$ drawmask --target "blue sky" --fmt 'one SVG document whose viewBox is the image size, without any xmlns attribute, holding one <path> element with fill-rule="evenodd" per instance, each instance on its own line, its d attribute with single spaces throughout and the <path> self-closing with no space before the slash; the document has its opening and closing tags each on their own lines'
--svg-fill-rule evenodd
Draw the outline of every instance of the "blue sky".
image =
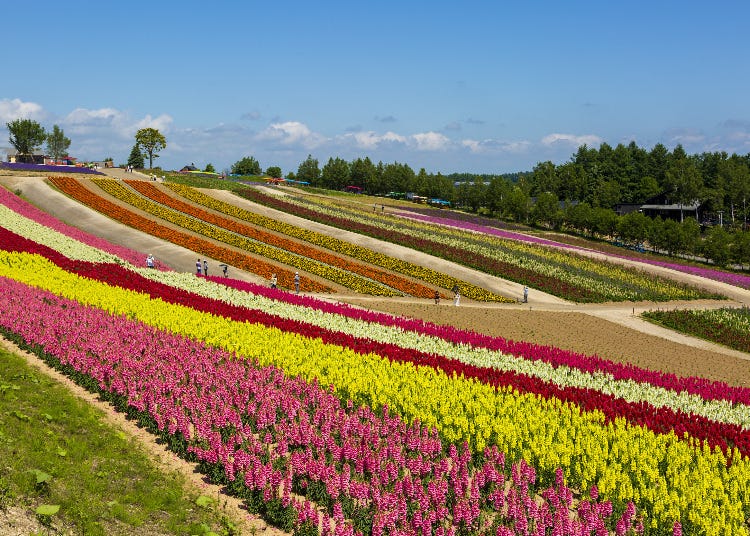
<svg viewBox="0 0 750 536">
<path fill-rule="evenodd" d="M 264 169 L 276 165 L 293 172 L 309 153 L 323 165 L 330 157 L 408 163 L 415 171 L 497 173 L 529 170 L 540 161 L 566 162 L 579 146 L 635 142 L 648 149 L 661 142 L 671 149 L 680 142 L 690 154 L 706 151 L 750 152 L 750 38 L 746 30 L 750 14 L 750 1 L 578 2 L 423 1 L 215 2 L 74 2 L 34 2 L 32 8 L 17 2 L 4 7 L 0 43 L 4 52 L 0 78 L 0 149 L 9 147 L 5 123 L 20 117 L 36 119 L 49 129 L 57 123 L 72 141 L 70 153 L 80 159 L 127 161 L 138 128 L 155 127 L 165 135 L 168 146 L 154 163 L 170 170 L 192 163 L 202 168 L 210 162 L 220 171 L 245 156 L 254 156 Z"/>
</svg>

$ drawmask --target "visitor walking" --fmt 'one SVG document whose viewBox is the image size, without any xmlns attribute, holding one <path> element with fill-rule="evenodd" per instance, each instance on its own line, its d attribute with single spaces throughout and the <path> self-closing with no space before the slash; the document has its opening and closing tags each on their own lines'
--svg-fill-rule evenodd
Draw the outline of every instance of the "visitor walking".
<svg viewBox="0 0 750 536">
<path fill-rule="evenodd" d="M 273 273 L 270 279 L 270 286 L 272 289 L 276 289 L 277 287 L 277 275 L 274 273 Z"/>
<path fill-rule="evenodd" d="M 300 290 L 300 277 L 298 272 L 295 272 L 294 281 L 294 285 L 296 294 L 299 294 Z"/>
<path fill-rule="evenodd" d="M 199 258 L 196 262 L 196 275 L 200 276 L 202 271 L 202 264 L 200 259 Z"/>
<path fill-rule="evenodd" d="M 146 266 L 149 268 L 155 268 L 155 260 L 153 255 L 149 253 L 146 259 Z"/>
<path fill-rule="evenodd" d="M 523 303 L 528 303 L 528 287 L 526 286 L 524 286 L 523 293 Z"/>
<path fill-rule="evenodd" d="M 204 275 L 204 276 L 208 276 L 208 265 L 207 260 L 204 259 L 203 263 Z"/>
<path fill-rule="evenodd" d="M 436 305 L 439 304 L 440 298 L 440 294 L 438 290 L 436 290 L 434 294 L 434 300 Z"/>
<path fill-rule="evenodd" d="M 461 294 L 460 296 L 460 290 L 457 284 L 453 287 L 454 297 L 454 306 L 459 306 Z"/>
</svg>

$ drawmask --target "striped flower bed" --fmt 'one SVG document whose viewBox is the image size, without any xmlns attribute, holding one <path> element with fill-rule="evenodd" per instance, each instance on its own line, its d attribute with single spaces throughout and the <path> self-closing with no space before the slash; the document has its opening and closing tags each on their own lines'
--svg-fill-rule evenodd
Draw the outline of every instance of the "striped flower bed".
<svg viewBox="0 0 750 536">
<path fill-rule="evenodd" d="M 68 276 L 54 270 L 35 266 L 29 275 L 29 282 L 42 286 L 55 285 L 54 280 L 60 280 L 61 284 L 54 293 L 73 292 L 77 300 L 85 300 L 118 314 L 135 315 L 143 321 L 158 324 L 171 317 L 179 320 L 178 324 L 173 324 L 170 330 L 174 331 L 178 325 L 183 329 L 192 324 L 191 332 L 196 334 L 190 336 L 215 344 L 225 345 L 230 342 L 223 334 L 232 332 L 235 338 L 228 349 L 244 355 L 257 357 L 262 360 L 269 358 L 273 361 L 281 359 L 280 365 L 290 375 L 302 374 L 311 380 L 315 378 L 323 384 L 331 383 L 341 395 L 345 393 L 355 401 L 366 401 L 378 408 L 387 405 L 410 420 L 415 419 L 437 428 L 444 440 L 453 442 L 468 438 L 475 451 L 482 451 L 477 440 L 483 437 L 491 444 L 502 448 L 514 459 L 522 457 L 534 463 L 540 471 L 542 482 L 549 483 L 553 469 L 549 464 L 552 459 L 557 459 L 559 464 L 571 471 L 569 477 L 566 473 L 566 478 L 584 481 L 590 467 L 591 472 L 588 477 L 596 481 L 600 492 L 604 497 L 615 493 L 616 509 L 626 506 L 616 496 L 626 481 L 631 483 L 625 489 L 638 483 L 638 478 L 634 481 L 629 478 L 622 480 L 622 476 L 607 470 L 609 466 L 630 467 L 640 467 L 639 475 L 653 463 L 656 471 L 651 477 L 658 478 L 649 485 L 663 486 L 668 484 L 655 484 L 659 479 L 659 461 L 654 459 L 661 450 L 669 446 L 664 452 L 671 460 L 680 451 L 688 449 L 676 459 L 681 460 L 680 470 L 674 469 L 679 475 L 688 476 L 692 472 L 687 468 L 709 453 L 696 450 L 687 443 L 680 447 L 683 443 L 670 433 L 663 435 L 644 435 L 644 428 L 626 426 L 625 428 L 618 426 L 612 429 L 605 425 L 606 421 L 596 416 L 599 411 L 594 411 L 590 416 L 580 420 L 585 414 L 575 413 L 569 413 L 565 406 L 554 402 L 555 398 L 545 399 L 516 394 L 515 390 L 509 391 L 501 388 L 493 387 L 482 381 L 452 379 L 448 376 L 441 380 L 440 368 L 430 364 L 416 366 L 405 363 L 401 366 L 391 359 L 391 366 L 379 371 L 378 358 L 374 361 L 369 356 L 373 354 L 355 352 L 350 360 L 347 356 L 351 350 L 334 343 L 316 342 L 305 337 L 308 342 L 301 346 L 283 333 L 277 333 L 275 328 L 268 328 L 271 332 L 261 330 L 258 334 L 264 342 L 260 344 L 252 342 L 253 338 L 249 333 L 243 334 L 247 329 L 254 333 L 256 328 L 251 328 L 246 322 L 230 327 L 221 327 L 221 320 L 213 315 L 209 319 L 189 318 L 195 314 L 183 309 L 170 313 L 170 306 L 139 305 L 132 309 L 124 304 L 135 299 L 132 295 L 122 295 L 115 289 L 90 292 L 90 285 L 80 280 L 69 283 L 62 283 Z M 578 445 L 582 438 L 593 433 L 594 436 L 606 433 L 596 441 L 611 445 L 620 444 L 620 448 L 635 458 L 632 462 L 608 460 L 606 456 L 596 464 L 597 456 L 590 457 L 594 452 L 583 453 Z M 422 381 L 436 382 L 435 388 L 429 390 L 433 393 L 448 394 L 448 398 L 441 396 L 436 397 L 446 404 L 445 411 L 434 412 L 441 405 L 435 406 L 434 400 L 415 403 L 421 392 L 426 390 Z M 469 411 L 474 404 L 466 404 L 470 400 L 491 400 L 497 396 L 501 397 L 497 402 L 503 409 L 502 415 L 486 412 L 491 406 L 476 406 Z M 296 358 L 289 361 L 290 355 L 273 356 L 256 350 L 264 348 L 288 348 L 292 354 L 301 350 L 304 356 L 299 362 Z M 556 432 L 554 436 L 549 436 L 551 423 L 558 420 L 562 414 L 566 414 L 564 429 L 568 431 L 563 436 Z M 663 497 L 650 496 L 647 489 L 639 487 L 641 494 L 654 502 L 654 512 L 662 511 L 655 505 L 662 505 Z M 372 382 L 367 382 L 365 378 L 374 373 L 384 384 L 374 391 Z M 736 468 L 743 467 L 746 462 L 739 454 L 734 454 L 731 467 Z M 339 364 L 331 368 L 333 361 L 329 364 L 323 365 L 327 359 L 324 355 L 329 354 L 328 345 L 336 349 L 331 357 Z M 636 452 L 623 446 L 634 444 L 644 445 L 644 441 L 650 445 L 645 453 L 639 448 Z M 493 421 L 501 417 L 506 424 L 502 425 L 502 434 Z M 636 435 L 641 439 L 619 437 L 620 433 L 626 435 L 642 430 Z M 527 443 L 522 438 L 526 433 L 536 438 L 532 443 Z M 477 389 L 486 384 L 491 390 L 480 395 Z M 527 425 L 522 428 L 524 433 L 518 436 L 518 425 L 521 421 Z M 416 385 L 423 385 L 416 390 L 406 385 L 416 380 Z M 398 378 L 395 384 L 401 386 L 394 390 L 387 386 Z M 563 453 L 567 447 L 574 449 L 566 456 L 561 453 L 561 447 Z M 710 456 L 721 456 L 710 464 L 718 462 L 722 457 L 717 451 Z M 322 368 L 312 363 L 322 358 Z M 705 512 L 706 504 L 701 504 L 702 508 L 695 510 Z M 506 442 L 510 435 L 516 438 L 510 443 Z M 282 337 L 278 342 L 271 342 L 271 338 Z M 474 423 L 485 423 L 478 428 L 474 429 Z M 405 364 L 410 372 L 399 370 Z M 524 402 L 514 410 L 510 408 L 522 401 Z M 194 329 L 201 331 L 205 336 L 198 336 Z M 511 421 L 507 421 L 508 413 L 514 416 Z M 534 416 L 522 415 L 532 410 Z M 24 258 L 22 262 L 31 264 L 31 260 Z M 615 436 L 605 440 L 606 434 Z M 580 470 L 582 474 L 576 474 L 576 467 Z M 532 427 L 527 426 L 532 422 L 537 423 Z M 575 437 L 579 437 L 575 442 L 569 443 Z M 597 480 L 596 475 L 601 470 L 601 475 Z M 497 434 L 492 433 L 493 428 L 498 430 Z M 585 442 L 589 449 L 593 444 Z M 454 388 L 450 385 L 454 383 L 459 383 Z M 17 273 L 11 266 L 10 272 Z M 557 415 L 556 419 L 550 420 L 553 415 Z M 512 421 L 517 423 L 508 428 Z M 466 415 L 457 420 L 456 416 Z M 405 379 L 413 378 L 405 384 Z M 568 441 L 563 441 L 563 437 L 568 437 Z M 649 512 L 651 508 L 646 508 L 644 512 Z M 236 321 L 224 320 L 234 324 Z M 317 338 L 319 334 L 309 335 Z M 435 371 L 424 376 L 430 370 Z M 542 410 L 551 401 L 551 405 Z M 657 438 L 664 438 L 666 443 Z M 136 302 L 143 301 L 139 297 Z M 216 340 L 216 336 L 224 342 Z M 425 410 L 431 406 L 433 410 Z M 691 508 L 699 506 L 691 504 Z M 573 464 L 574 459 L 580 460 Z M 449 414 L 455 417 L 449 419 Z M 550 445 L 556 446 L 550 450 Z M 457 402 L 459 405 L 452 408 Z M 197 302 L 193 297 L 192 302 Z M 697 456 L 698 460 L 692 460 Z M 322 343 L 323 347 L 317 346 Z"/>
</svg>

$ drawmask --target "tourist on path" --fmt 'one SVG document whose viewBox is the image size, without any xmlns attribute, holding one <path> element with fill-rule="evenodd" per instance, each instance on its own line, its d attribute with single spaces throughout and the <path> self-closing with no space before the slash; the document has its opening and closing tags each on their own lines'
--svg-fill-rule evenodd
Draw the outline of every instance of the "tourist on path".
<svg viewBox="0 0 750 536">
<path fill-rule="evenodd" d="M 196 275 L 201 275 L 202 269 L 202 264 L 200 259 L 199 258 L 196 262 Z"/>
</svg>

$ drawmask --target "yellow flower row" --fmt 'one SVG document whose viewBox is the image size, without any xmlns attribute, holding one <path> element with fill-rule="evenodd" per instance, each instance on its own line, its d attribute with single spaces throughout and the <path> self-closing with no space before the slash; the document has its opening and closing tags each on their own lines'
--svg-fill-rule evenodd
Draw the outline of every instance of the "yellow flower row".
<svg viewBox="0 0 750 536">
<path fill-rule="evenodd" d="M 635 501 L 650 527 L 670 527 L 675 520 L 693 520 L 704 534 L 747 534 L 745 509 L 750 505 L 750 461 L 735 452 L 730 465 L 722 452 L 693 441 L 681 440 L 672 433 L 661 435 L 630 424 L 622 419 L 607 423 L 600 412 L 585 412 L 568 403 L 493 387 L 468 378 L 451 377 L 431 367 L 392 362 L 378 355 L 360 355 L 347 348 L 253 324 L 232 321 L 89 280 L 68 273 L 35 255 L 0 252 L 0 274 L 88 305 L 97 307 L 222 348 L 239 355 L 282 368 L 287 375 L 319 380 L 321 385 L 333 385 L 339 396 L 378 408 L 386 405 L 408 421 L 417 419 L 429 427 L 435 426 L 447 441 L 467 441 L 476 452 L 493 443 L 513 459 L 523 457 L 546 475 L 559 465 L 565 471 L 568 482 L 577 483 L 583 490 L 596 483 L 603 498 Z"/>
<path fill-rule="evenodd" d="M 201 235 L 290 266 L 298 268 L 361 293 L 383 296 L 396 296 L 402 293 L 371 280 L 297 254 L 259 242 L 191 217 L 148 200 L 126 188 L 118 181 L 106 179 L 94 179 L 95 184 L 114 197 L 152 215 Z"/>
</svg>

